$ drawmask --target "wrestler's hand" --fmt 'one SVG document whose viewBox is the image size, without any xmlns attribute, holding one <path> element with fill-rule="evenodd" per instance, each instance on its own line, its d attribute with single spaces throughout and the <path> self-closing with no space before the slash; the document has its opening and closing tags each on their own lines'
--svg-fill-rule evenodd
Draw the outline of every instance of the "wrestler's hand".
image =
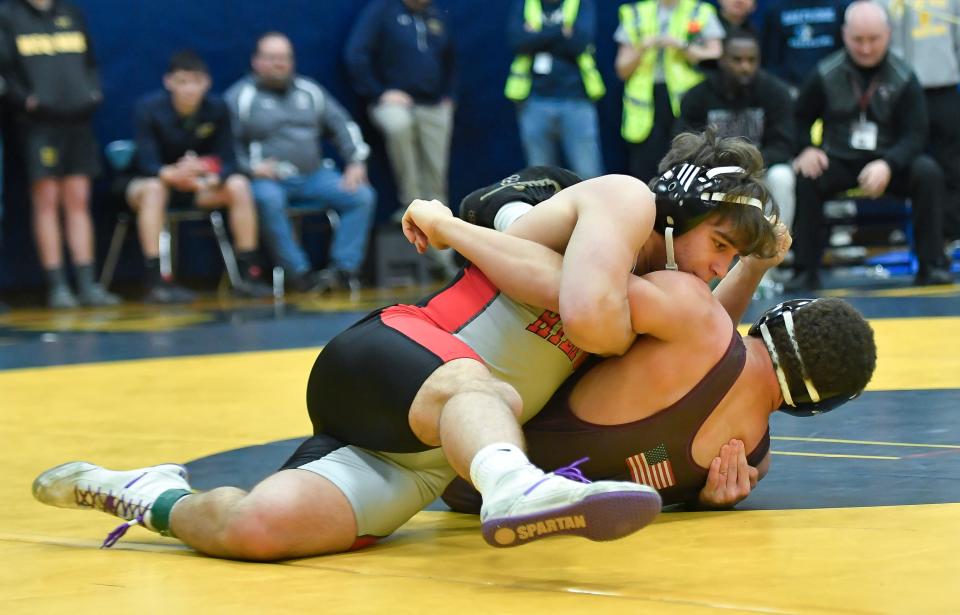
<svg viewBox="0 0 960 615">
<path fill-rule="evenodd" d="M 699 505 L 704 508 L 724 509 L 733 507 L 748 496 L 759 480 L 759 473 L 757 468 L 748 465 L 743 441 L 734 439 L 721 447 L 719 456 L 715 457 L 711 463 L 706 484 L 701 491 L 699 497 Z"/>
<path fill-rule="evenodd" d="M 454 218 L 451 210 L 438 200 L 429 200 L 415 199 L 408 207 L 403 216 L 401 223 L 403 232 L 408 241 L 414 245 L 420 254 L 425 253 L 430 245 L 437 249 L 445 249 L 450 246 L 439 239 L 437 229 L 442 220 Z"/>
<path fill-rule="evenodd" d="M 761 258 L 753 256 L 742 257 L 745 266 L 755 269 L 762 274 L 771 269 L 781 264 L 792 245 L 792 237 L 788 228 L 782 222 L 778 221 L 774 228 L 777 243 L 776 252 L 771 258 Z"/>
</svg>

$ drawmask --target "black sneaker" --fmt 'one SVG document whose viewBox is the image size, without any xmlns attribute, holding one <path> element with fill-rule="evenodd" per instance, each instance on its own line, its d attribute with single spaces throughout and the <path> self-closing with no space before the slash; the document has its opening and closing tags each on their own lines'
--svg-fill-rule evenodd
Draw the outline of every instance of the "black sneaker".
<svg viewBox="0 0 960 615">
<path fill-rule="evenodd" d="M 121 300 L 119 296 L 109 292 L 99 283 L 95 283 L 78 293 L 77 298 L 82 306 L 97 307 L 114 306 L 120 304 Z"/>
<path fill-rule="evenodd" d="M 932 267 L 928 268 L 921 268 L 918 272 L 914 280 L 914 285 L 919 286 L 944 285 L 952 285 L 954 282 L 953 274 L 947 269 L 938 267 Z"/>
<path fill-rule="evenodd" d="M 359 291 L 362 287 L 362 281 L 356 274 L 339 268 L 335 273 L 337 284 L 340 289 L 347 290 L 351 292 Z"/>
<path fill-rule="evenodd" d="M 337 281 L 331 271 L 326 269 L 318 271 L 308 271 L 291 277 L 290 285 L 295 291 L 303 293 L 324 293 L 329 291 L 336 286 Z"/>
<path fill-rule="evenodd" d="M 161 281 L 150 288 L 144 297 L 144 302 L 150 304 L 182 304 L 189 303 L 195 300 L 196 294 L 192 291 L 171 282 Z"/>
<path fill-rule="evenodd" d="M 246 279 L 242 279 L 239 285 L 235 286 L 232 291 L 235 296 L 243 298 L 264 298 L 273 296 L 273 291 L 271 287 L 264 283 L 258 280 Z"/>
<path fill-rule="evenodd" d="M 788 294 L 816 290 L 821 288 L 821 281 L 817 271 L 798 271 L 791 279 L 784 283 L 783 288 L 783 293 Z"/>
<path fill-rule="evenodd" d="M 79 303 L 76 297 L 71 290 L 65 283 L 54 287 L 49 290 L 47 300 L 48 307 L 55 309 L 70 309 L 78 307 Z"/>
</svg>

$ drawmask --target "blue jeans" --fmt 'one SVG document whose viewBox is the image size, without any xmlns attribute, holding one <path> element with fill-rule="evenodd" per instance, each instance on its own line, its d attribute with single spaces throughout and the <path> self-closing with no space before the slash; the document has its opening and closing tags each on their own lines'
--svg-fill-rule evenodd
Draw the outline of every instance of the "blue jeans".
<svg viewBox="0 0 960 615">
<path fill-rule="evenodd" d="M 349 272 L 357 272 L 363 264 L 368 240 L 375 213 L 376 193 L 370 185 L 363 185 L 354 192 L 346 192 L 340 186 L 342 175 L 336 169 L 324 167 L 309 175 L 297 176 L 282 180 L 256 179 L 251 183 L 259 214 L 261 231 L 267 246 L 273 257 L 284 269 L 296 275 L 308 272 L 311 268 L 308 256 L 296 240 L 286 209 L 292 207 L 322 204 L 334 209 L 340 215 L 340 225 L 333 238 L 330 257 L 331 265 Z"/>
<path fill-rule="evenodd" d="M 604 172 L 600 147 L 596 106 L 589 100 L 577 99 L 542 98 L 531 96 L 518 107 L 518 122 L 528 165 L 559 165 L 557 150 L 558 143 L 562 144 L 564 156 L 570 169 L 585 179 L 598 176 Z"/>
</svg>

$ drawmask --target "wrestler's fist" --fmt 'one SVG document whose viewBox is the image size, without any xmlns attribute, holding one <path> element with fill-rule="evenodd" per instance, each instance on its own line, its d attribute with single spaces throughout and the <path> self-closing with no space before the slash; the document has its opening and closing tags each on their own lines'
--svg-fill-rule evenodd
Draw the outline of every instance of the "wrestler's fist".
<svg viewBox="0 0 960 615">
<path fill-rule="evenodd" d="M 706 484 L 701 491 L 699 497 L 700 506 L 706 508 L 730 508 L 746 498 L 756 486 L 759 479 L 758 469 L 749 465 L 747 461 L 744 443 L 740 440 L 732 439 L 729 443 L 722 446 L 719 455 L 713 459 L 710 466 Z"/>
<path fill-rule="evenodd" d="M 781 264 L 792 245 L 792 236 L 787 226 L 778 220 L 774 229 L 777 242 L 776 248 L 776 252 L 771 258 L 760 258 L 753 256 L 749 256 L 741 258 L 746 266 L 753 267 L 762 273 Z"/>
<path fill-rule="evenodd" d="M 451 210 L 438 200 L 429 200 L 415 199 L 408 207 L 403 216 L 401 223 L 403 232 L 408 241 L 414 245 L 419 253 L 424 254 L 430 245 L 437 249 L 445 249 L 450 246 L 442 241 L 439 236 L 438 227 L 442 221 L 454 218 Z"/>
</svg>

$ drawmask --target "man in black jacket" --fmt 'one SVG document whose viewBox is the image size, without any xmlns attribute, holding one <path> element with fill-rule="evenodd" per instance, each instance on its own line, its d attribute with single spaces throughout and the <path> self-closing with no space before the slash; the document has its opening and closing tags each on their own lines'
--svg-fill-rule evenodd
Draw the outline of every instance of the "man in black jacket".
<svg viewBox="0 0 960 615">
<path fill-rule="evenodd" d="M 790 163 L 794 149 L 795 132 L 793 103 L 786 84 L 759 68 L 760 57 L 759 44 L 752 34 L 743 30 L 731 32 L 724 40 L 723 54 L 718 61 L 718 71 L 709 75 L 707 79 L 688 91 L 682 100 L 677 132 L 702 131 L 709 125 L 714 127 L 722 137 L 744 137 L 757 146 L 763 157 L 766 170 L 764 180 L 770 193 L 780 210 L 780 219 L 789 230 L 792 223 L 795 206 L 794 188 L 795 178 Z"/>
<path fill-rule="evenodd" d="M 49 286 L 48 305 L 55 308 L 75 307 L 78 303 L 95 306 L 116 304 L 120 300 L 93 281 L 94 238 L 89 206 L 90 177 L 99 173 L 99 151 L 90 120 L 102 98 L 98 74 L 82 14 L 72 5 L 62 0 L 11 0 L 0 6 L 0 68 L 7 82 L 9 102 L 17 112 L 31 187 L 34 229 L 41 263 L 46 272 Z M 75 296 L 67 284 L 63 266 L 62 235 L 66 236 L 76 274 L 79 296 Z M 61 202 L 65 221 L 63 232 L 59 223 Z"/>
<path fill-rule="evenodd" d="M 817 272 L 824 247 L 819 227 L 823 219 L 823 201 L 840 192 L 857 187 L 872 198 L 887 193 L 910 198 L 919 268 L 914 283 L 921 285 L 953 283 L 943 249 L 942 210 L 944 194 L 944 175 L 937 163 L 923 152 L 927 134 L 927 114 L 923 91 L 910 66 L 888 52 L 891 28 L 883 7 L 859 0 L 847 9 L 843 31 L 845 48 L 823 59 L 802 87 L 796 106 L 799 142 L 806 145 L 794 162 L 797 177 L 797 206 L 794 237 L 797 272 L 786 288 L 793 291 L 819 288 L 820 282 Z M 823 118 L 823 143 L 819 148 L 810 144 L 809 128 L 816 118 Z"/>
</svg>

